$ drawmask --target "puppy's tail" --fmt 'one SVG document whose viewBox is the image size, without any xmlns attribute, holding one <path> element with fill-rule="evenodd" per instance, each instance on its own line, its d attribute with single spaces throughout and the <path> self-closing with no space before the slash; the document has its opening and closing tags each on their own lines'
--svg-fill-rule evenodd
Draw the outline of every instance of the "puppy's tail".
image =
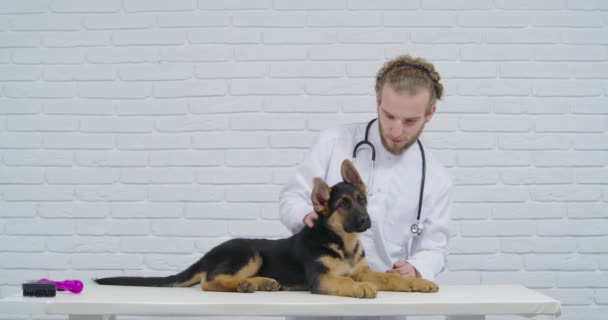
<svg viewBox="0 0 608 320">
<path fill-rule="evenodd" d="M 138 286 L 155 287 L 188 287 L 200 283 L 202 275 L 201 265 L 201 261 L 198 261 L 187 269 L 175 275 L 164 277 L 129 277 L 125 276 L 94 279 L 95 282 L 102 285 Z"/>
</svg>

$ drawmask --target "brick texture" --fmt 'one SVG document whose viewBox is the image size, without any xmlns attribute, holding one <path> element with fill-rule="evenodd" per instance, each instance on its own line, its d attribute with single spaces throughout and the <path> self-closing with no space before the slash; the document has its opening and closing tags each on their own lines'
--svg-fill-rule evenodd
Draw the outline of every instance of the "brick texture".
<svg viewBox="0 0 608 320">
<path fill-rule="evenodd" d="M 278 220 L 278 192 L 321 129 L 341 123 L 369 120 L 374 114 L 374 74 L 386 59 L 407 53 L 433 60 L 442 76 L 447 94 L 423 137 L 428 149 L 447 166 L 455 181 L 453 238 L 447 271 L 438 281 L 447 284 L 524 284 L 563 301 L 563 320 L 605 319 L 608 309 L 608 6 L 606 1 L 543 0 L 535 1 L 346 0 L 332 1 L 235 0 L 225 1 L 191 0 L 7 0 L 0 2 L 0 296 L 18 293 L 22 281 L 47 276 L 90 278 L 124 273 L 165 274 L 182 269 L 218 242 L 237 236 L 280 238 L 289 234 Z"/>
</svg>

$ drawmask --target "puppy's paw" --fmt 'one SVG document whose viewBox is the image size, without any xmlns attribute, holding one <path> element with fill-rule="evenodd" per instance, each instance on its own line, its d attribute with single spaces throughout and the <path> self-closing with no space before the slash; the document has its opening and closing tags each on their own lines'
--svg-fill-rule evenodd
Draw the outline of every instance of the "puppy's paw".
<svg viewBox="0 0 608 320">
<path fill-rule="evenodd" d="M 261 288 L 261 290 L 266 291 L 277 291 L 279 290 L 281 286 L 280 285 L 277 281 L 273 279 L 270 279 L 262 283 Z"/>
<path fill-rule="evenodd" d="M 416 292 L 420 292 L 429 293 L 437 292 L 439 289 L 438 285 L 431 281 L 424 279 L 419 279 L 413 279 L 411 283 L 411 287 L 412 291 Z"/>
<path fill-rule="evenodd" d="M 252 283 L 246 280 L 247 281 L 244 281 L 237 286 L 237 291 L 243 293 L 251 293 L 256 291 L 256 286 Z"/>
<path fill-rule="evenodd" d="M 359 298 L 375 298 L 377 295 L 377 291 L 375 287 L 371 284 L 367 282 L 359 282 L 354 285 L 353 296 Z"/>
</svg>

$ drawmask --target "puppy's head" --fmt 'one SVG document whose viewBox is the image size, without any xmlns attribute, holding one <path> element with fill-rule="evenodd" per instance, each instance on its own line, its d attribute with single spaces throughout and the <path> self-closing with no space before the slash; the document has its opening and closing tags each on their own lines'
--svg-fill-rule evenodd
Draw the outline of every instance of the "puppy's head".
<svg viewBox="0 0 608 320">
<path fill-rule="evenodd" d="M 311 198 L 315 210 L 325 222 L 328 228 L 339 234 L 346 233 L 358 233 L 363 232 L 371 227 L 371 220 L 367 210 L 367 206 L 366 187 L 353 164 L 348 160 L 344 160 L 341 167 L 341 172 L 343 180 L 330 188 L 324 181 L 318 178 L 314 178 L 314 186 Z"/>
</svg>

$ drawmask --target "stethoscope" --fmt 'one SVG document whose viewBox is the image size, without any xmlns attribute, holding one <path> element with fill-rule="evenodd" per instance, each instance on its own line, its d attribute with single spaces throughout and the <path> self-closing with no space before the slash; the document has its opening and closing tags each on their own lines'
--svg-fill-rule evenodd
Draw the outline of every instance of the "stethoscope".
<svg viewBox="0 0 608 320">
<path fill-rule="evenodd" d="M 420 221 L 421 211 L 423 199 L 424 187 L 425 183 L 426 163 L 424 149 L 419 139 L 417 142 L 421 153 L 422 165 L 422 172 L 420 186 L 420 190 L 418 202 L 418 206 L 417 219 L 416 223 L 411 225 L 410 230 L 416 237 L 421 234 L 423 230 L 423 226 Z M 365 145 L 369 147 L 371 151 L 371 170 L 369 173 L 368 179 L 370 187 L 373 181 L 373 175 L 376 156 L 375 148 L 373 144 L 368 140 L 369 132 L 371 125 L 378 119 L 376 118 L 370 121 L 367 125 L 364 139 L 356 144 L 353 151 L 353 163 L 356 158 L 357 153 L 359 148 Z"/>
</svg>

